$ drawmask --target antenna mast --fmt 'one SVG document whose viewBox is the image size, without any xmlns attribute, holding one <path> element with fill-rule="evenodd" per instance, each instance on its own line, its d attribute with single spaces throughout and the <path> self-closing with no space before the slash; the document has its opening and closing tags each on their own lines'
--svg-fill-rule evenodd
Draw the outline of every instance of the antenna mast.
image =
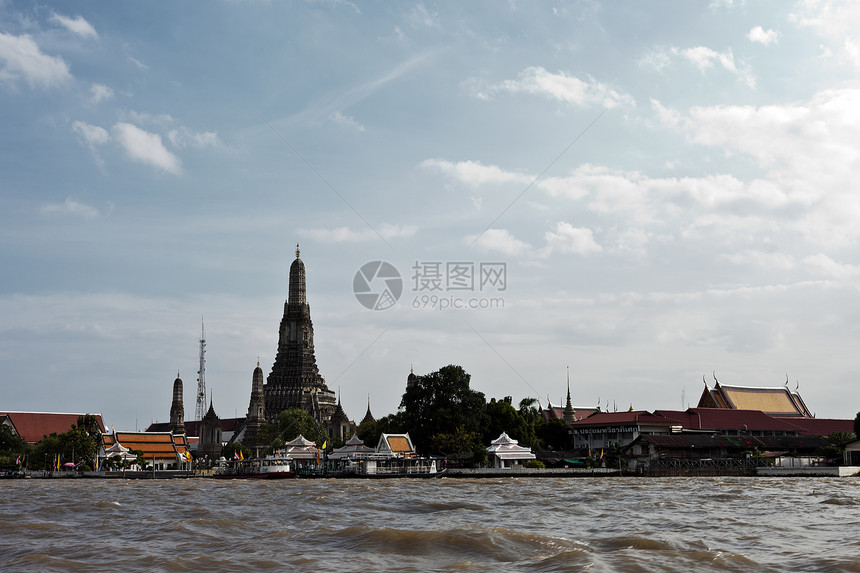
<svg viewBox="0 0 860 573">
<path fill-rule="evenodd" d="M 198 382 L 196 401 L 195 420 L 202 420 L 206 412 L 206 395 L 205 372 L 205 348 L 206 344 L 203 320 L 201 316 L 201 337 L 199 341 L 199 359 Z"/>
</svg>

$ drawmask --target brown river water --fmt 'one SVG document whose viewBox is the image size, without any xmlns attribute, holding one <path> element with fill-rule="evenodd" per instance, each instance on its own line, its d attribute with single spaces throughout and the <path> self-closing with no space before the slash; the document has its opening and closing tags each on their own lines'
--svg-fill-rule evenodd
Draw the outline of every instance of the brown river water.
<svg viewBox="0 0 860 573">
<path fill-rule="evenodd" d="M 0 480 L 0 571 L 476 571 L 860 571 L 860 478 L 733 478 L 561 478 L 337 480 L 333 479 L 257 482 L 198 479 L 158 480 Z"/>
</svg>

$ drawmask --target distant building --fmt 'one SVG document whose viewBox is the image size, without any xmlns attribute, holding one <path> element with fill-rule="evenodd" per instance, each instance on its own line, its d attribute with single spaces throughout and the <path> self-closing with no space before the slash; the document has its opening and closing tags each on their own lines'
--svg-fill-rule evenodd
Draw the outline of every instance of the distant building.
<svg viewBox="0 0 860 573">
<path fill-rule="evenodd" d="M 493 468 L 503 468 L 508 469 L 520 467 L 524 462 L 536 459 L 536 455 L 528 448 L 518 445 L 518 441 L 510 438 L 504 431 L 497 439 L 493 440 L 487 450 L 493 464 Z"/>
<path fill-rule="evenodd" d="M 61 434 L 67 432 L 77 425 L 78 419 L 87 414 L 79 413 L 56 413 L 34 412 L 0 412 L 0 424 L 9 427 L 13 435 L 21 438 L 29 444 L 35 444 L 52 433 Z M 96 419 L 100 429 L 103 433 L 105 429 L 101 414 L 92 414 Z"/>
</svg>

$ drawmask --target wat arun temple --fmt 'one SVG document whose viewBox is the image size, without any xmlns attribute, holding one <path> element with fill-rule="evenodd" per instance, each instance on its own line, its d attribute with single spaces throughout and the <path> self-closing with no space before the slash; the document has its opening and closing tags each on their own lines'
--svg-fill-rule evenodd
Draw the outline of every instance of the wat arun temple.
<svg viewBox="0 0 860 573">
<path fill-rule="evenodd" d="M 297 244 L 295 259 L 290 266 L 288 295 L 280 324 L 276 358 L 265 383 L 259 361 L 253 373 L 247 418 L 221 419 L 216 416 L 210 402 L 209 413 L 200 421 L 185 421 L 181 431 L 179 427 L 182 397 L 181 378 L 174 382 L 179 385 L 178 395 L 175 389 L 170 423 L 154 423 L 147 431 L 168 431 L 200 436 L 201 442 L 236 441 L 248 446 L 258 445 L 257 438 L 262 423 L 275 422 L 278 414 L 284 410 L 298 408 L 308 412 L 330 437 L 346 439 L 356 430 L 356 424 L 348 419 L 335 393 L 329 389 L 317 366 L 314 350 L 314 331 L 306 294 L 306 270 Z M 362 422 L 373 419 L 369 408 Z M 212 439 L 202 439 L 211 434 Z"/>
</svg>

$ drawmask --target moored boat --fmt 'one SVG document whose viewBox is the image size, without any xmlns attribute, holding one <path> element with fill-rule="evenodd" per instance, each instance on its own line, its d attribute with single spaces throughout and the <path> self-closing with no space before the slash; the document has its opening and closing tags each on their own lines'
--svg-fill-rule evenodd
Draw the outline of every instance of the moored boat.
<svg viewBox="0 0 860 573">
<path fill-rule="evenodd" d="M 220 479 L 282 479 L 294 477 L 293 461 L 284 455 L 284 451 L 280 450 L 263 458 L 253 458 L 246 460 L 235 460 L 226 462 L 216 470 L 212 477 Z"/>
</svg>

